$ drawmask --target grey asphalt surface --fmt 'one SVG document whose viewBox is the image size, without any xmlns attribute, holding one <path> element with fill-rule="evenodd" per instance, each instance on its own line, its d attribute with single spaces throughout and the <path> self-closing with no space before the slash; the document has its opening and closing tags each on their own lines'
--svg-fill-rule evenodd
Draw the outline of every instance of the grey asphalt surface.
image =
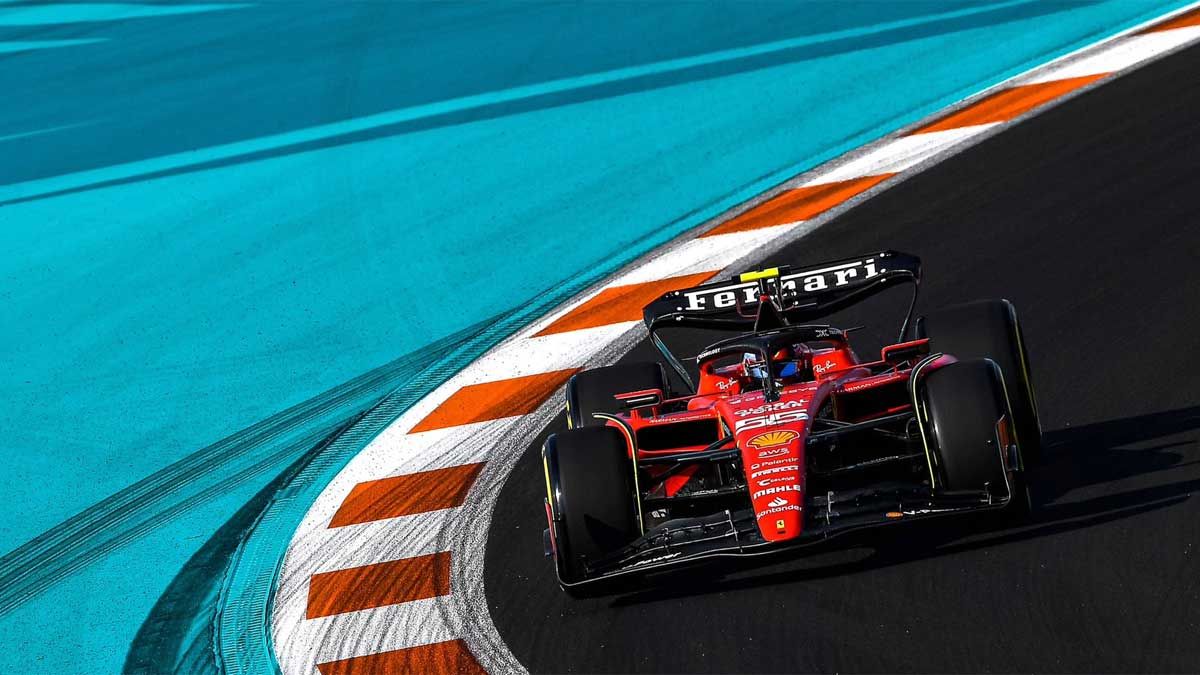
<svg viewBox="0 0 1200 675">
<path fill-rule="evenodd" d="M 1047 445 L 1045 460 L 1030 477 L 1038 512 L 1028 524 L 1005 529 L 970 519 L 906 524 L 842 539 L 830 546 L 752 569 L 686 576 L 668 585 L 601 599 L 572 601 L 556 586 L 551 563 L 542 556 L 543 491 L 538 449 L 546 434 L 565 427 L 562 417 L 533 442 L 503 488 L 492 522 L 486 558 L 486 589 L 493 620 L 514 655 L 533 672 L 1200 672 L 1200 545 L 1200 503 L 1192 495 L 1200 486 L 1200 281 L 1195 270 L 1200 247 L 1200 48 L 1192 47 L 1068 101 L 894 187 L 764 260 L 764 264 L 803 264 L 886 248 L 915 253 L 926 263 L 919 310 L 984 297 L 1008 297 L 1018 308 L 1030 352 Z M 865 343 L 880 342 L 903 310 L 898 301 L 885 322 L 886 295 L 833 323 L 869 323 Z M 655 353 L 643 342 L 625 359 L 645 360 Z"/>
</svg>

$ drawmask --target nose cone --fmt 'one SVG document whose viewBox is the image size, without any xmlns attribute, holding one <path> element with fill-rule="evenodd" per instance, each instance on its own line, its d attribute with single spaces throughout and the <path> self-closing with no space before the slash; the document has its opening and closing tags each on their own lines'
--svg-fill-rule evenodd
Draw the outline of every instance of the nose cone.
<svg viewBox="0 0 1200 675">
<path fill-rule="evenodd" d="M 802 530 L 805 481 L 804 445 L 809 420 L 814 411 L 810 409 L 819 385 L 814 383 L 803 387 L 792 387 L 786 390 L 781 400 L 773 402 L 765 401 L 760 393 L 739 396 L 718 402 L 717 406 L 728 426 L 733 429 L 742 458 L 752 505 L 760 532 L 766 541 L 781 541 L 799 536 Z"/>
<path fill-rule="evenodd" d="M 765 514 L 758 511 L 758 523 L 761 534 L 768 541 L 783 541 L 797 537 L 802 531 L 801 505 L 795 505 L 796 510 L 780 510 L 789 508 L 792 504 L 788 504 L 768 509 Z"/>
<path fill-rule="evenodd" d="M 760 532 L 767 541 L 779 541 L 794 538 L 802 532 L 803 486 L 803 436 L 800 430 L 785 428 L 750 434 L 741 442 L 743 462 L 747 472 L 748 487 Z"/>
</svg>

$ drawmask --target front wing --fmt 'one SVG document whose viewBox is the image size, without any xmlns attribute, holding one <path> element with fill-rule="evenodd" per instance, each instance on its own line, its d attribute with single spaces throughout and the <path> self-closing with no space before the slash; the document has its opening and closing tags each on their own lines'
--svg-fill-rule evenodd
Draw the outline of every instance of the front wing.
<svg viewBox="0 0 1200 675">
<path fill-rule="evenodd" d="M 1005 508 L 1012 497 L 1000 500 L 983 491 L 932 495 L 927 487 L 897 484 L 809 497 L 806 501 L 805 527 L 801 535 L 791 540 L 768 542 L 761 536 L 752 510 L 725 511 L 702 518 L 677 519 L 661 524 L 627 546 L 602 558 L 588 562 L 585 579 L 572 582 L 564 581 L 560 569 L 558 576 L 561 586 L 570 589 L 603 585 L 614 580 L 691 566 L 723 558 L 745 558 L 760 557 L 819 543 L 846 532 L 937 516 Z"/>
</svg>

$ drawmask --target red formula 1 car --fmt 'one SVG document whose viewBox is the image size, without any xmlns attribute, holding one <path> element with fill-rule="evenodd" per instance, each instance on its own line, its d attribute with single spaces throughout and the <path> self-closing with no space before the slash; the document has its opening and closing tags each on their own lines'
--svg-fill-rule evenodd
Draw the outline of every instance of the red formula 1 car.
<svg viewBox="0 0 1200 675">
<path fill-rule="evenodd" d="M 545 546 L 563 588 L 572 593 L 593 592 L 610 580 L 716 557 L 749 556 L 824 539 L 841 532 L 933 515 L 992 509 L 1019 512 L 1029 507 L 1023 467 L 1040 449 L 1040 428 L 1024 346 L 1013 306 L 1005 300 L 983 301 L 947 308 L 912 321 L 921 262 L 915 256 L 887 251 L 818 265 L 802 272 L 778 267 L 665 294 L 644 309 L 650 338 L 689 390 L 672 394 L 661 363 L 624 364 L 580 372 L 567 383 L 568 430 L 548 437 L 543 449 L 547 494 Z M 884 347 L 877 359 L 863 359 L 854 352 L 845 329 L 809 323 L 901 282 L 912 284 L 913 294 L 897 343 Z M 672 354 L 660 334 L 665 326 L 736 330 L 736 335 L 701 350 L 691 367 Z"/>
</svg>

